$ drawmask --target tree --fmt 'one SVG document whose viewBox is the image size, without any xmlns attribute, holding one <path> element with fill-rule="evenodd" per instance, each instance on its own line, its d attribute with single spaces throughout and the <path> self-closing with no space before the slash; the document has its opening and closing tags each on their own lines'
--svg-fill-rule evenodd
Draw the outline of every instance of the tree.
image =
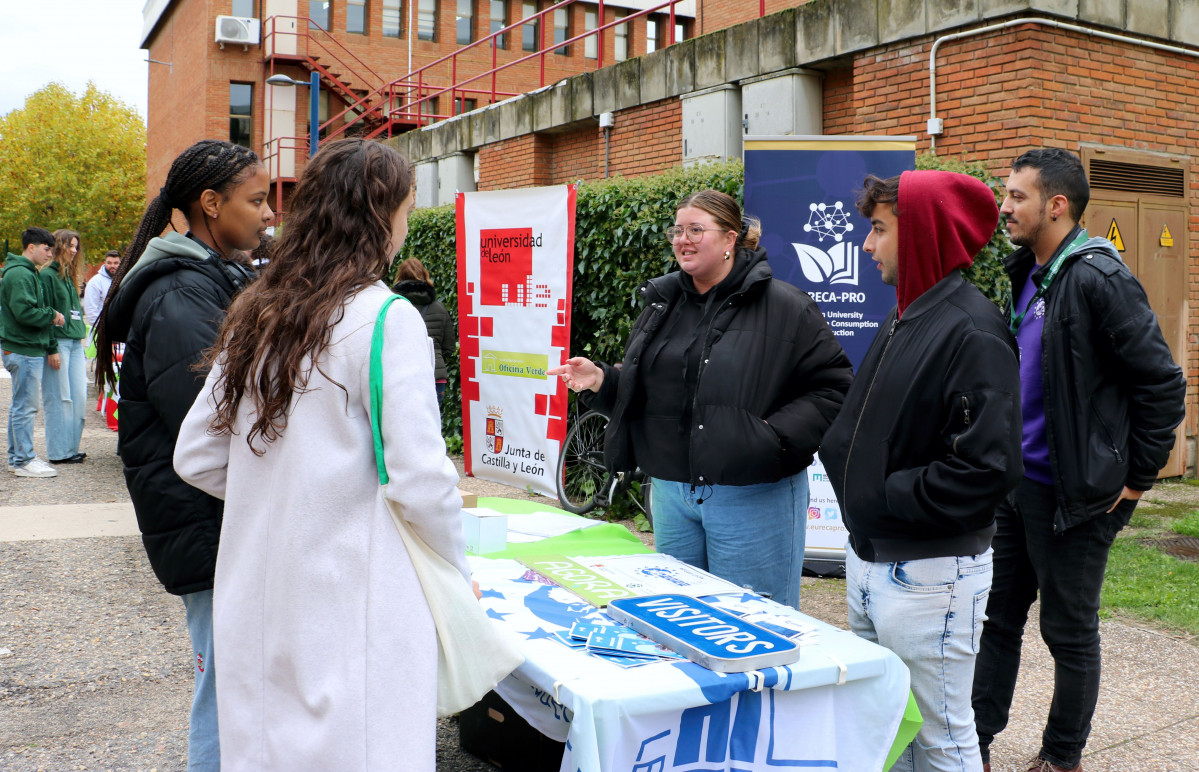
<svg viewBox="0 0 1199 772">
<path fill-rule="evenodd" d="M 89 82 L 84 93 L 78 97 L 60 83 L 51 83 L 26 98 L 25 106 L 0 117 L 0 240 L 8 238 L 11 252 L 20 252 L 20 234 L 26 227 L 37 226 L 49 229 L 70 228 L 79 232 L 89 260 L 97 263 L 107 249 L 119 248 L 128 242 L 145 207 L 146 131 L 143 118 L 132 108 Z"/>
</svg>

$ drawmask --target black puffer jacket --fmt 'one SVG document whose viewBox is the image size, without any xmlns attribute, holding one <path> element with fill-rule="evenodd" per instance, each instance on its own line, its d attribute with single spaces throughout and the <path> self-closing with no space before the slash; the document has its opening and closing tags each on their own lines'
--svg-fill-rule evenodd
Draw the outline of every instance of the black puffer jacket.
<svg viewBox="0 0 1199 772">
<path fill-rule="evenodd" d="M 1058 502 L 1054 529 L 1059 532 L 1107 511 L 1126 485 L 1135 490 L 1149 490 L 1168 459 L 1175 440 L 1174 431 L 1185 415 L 1186 379 L 1173 359 L 1142 287 L 1106 239 L 1091 239 L 1071 254 L 1044 296 L 1046 304 L 1042 334 L 1045 410 L 1051 468 Z M 1043 274 L 1047 267 L 1036 267 L 1033 251 L 1022 247 L 1004 262 L 1014 287 L 1022 287 L 1033 269 Z M 1063 240 L 1060 250 L 1075 238 L 1077 229 Z"/>
<path fill-rule="evenodd" d="M 843 411 L 826 435 L 820 456 L 838 499 L 854 552 L 865 561 L 886 562 L 982 554 L 989 547 L 994 531 L 994 508 L 1022 476 L 1018 357 L 1015 342 L 993 304 L 955 270 L 907 306 L 901 321 L 892 309 L 864 358 Z"/>
<path fill-rule="evenodd" d="M 406 298 L 421 314 L 426 326 L 428 334 L 434 343 L 435 355 L 435 380 L 444 380 L 448 377 L 445 357 L 454 353 L 457 340 L 456 330 L 452 319 L 446 308 L 436 298 L 435 291 L 432 285 L 423 281 L 413 279 L 399 282 L 393 287 L 393 292 Z"/>
<path fill-rule="evenodd" d="M 226 311 L 236 293 L 253 278 L 248 268 L 213 257 L 204 246 L 174 232 L 151 241 L 141 259 L 122 282 L 105 311 L 105 323 L 111 339 L 126 343 L 119 384 L 119 448 L 127 483 L 151 566 L 168 592 L 181 595 L 212 588 L 224 503 L 184 483 L 173 470 L 172 458 L 180 424 L 200 391 L 207 373 L 192 369 L 212 346 Z"/>
<path fill-rule="evenodd" d="M 749 264 L 740 285 L 721 302 L 704 334 L 697 383 L 689 397 L 692 403 L 689 448 L 690 482 L 695 485 L 746 485 L 773 482 L 799 472 L 809 466 L 825 432 L 839 410 L 853 377 L 850 363 L 813 300 L 796 287 L 773 279 L 764 250 L 739 249 L 737 259 Z M 640 377 L 640 358 L 683 296 L 683 273 L 674 272 L 642 284 L 639 291 L 648 305 L 633 326 L 621 370 L 603 364 L 604 380 L 600 391 L 590 398 L 590 405 L 610 417 L 605 443 L 605 460 L 610 469 L 629 470 L 636 466 L 628 423 L 639 420 L 644 390 L 654 388 Z"/>
</svg>

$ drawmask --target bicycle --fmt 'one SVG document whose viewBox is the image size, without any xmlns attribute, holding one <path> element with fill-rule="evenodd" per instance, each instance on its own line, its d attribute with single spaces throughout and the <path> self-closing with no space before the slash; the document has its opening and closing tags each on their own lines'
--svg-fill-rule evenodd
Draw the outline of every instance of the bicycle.
<svg viewBox="0 0 1199 772">
<path fill-rule="evenodd" d="M 567 433 L 560 456 L 557 473 L 557 491 L 560 504 L 567 511 L 582 515 L 598 507 L 607 509 L 623 492 L 652 526 L 651 494 L 651 480 L 638 468 L 630 473 L 613 473 L 606 468 L 604 462 L 604 435 L 609 419 L 597 411 L 590 410 L 576 417 Z"/>
</svg>

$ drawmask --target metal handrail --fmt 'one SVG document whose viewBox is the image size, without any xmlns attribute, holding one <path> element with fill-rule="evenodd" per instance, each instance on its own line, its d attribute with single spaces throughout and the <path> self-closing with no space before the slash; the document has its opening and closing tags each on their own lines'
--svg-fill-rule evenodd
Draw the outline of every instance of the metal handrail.
<svg viewBox="0 0 1199 772">
<path fill-rule="evenodd" d="M 545 44 L 546 25 L 543 18 L 557 10 L 573 4 L 580 0 L 564 0 L 510 25 L 421 67 L 408 74 L 403 80 L 411 81 L 414 74 L 423 87 L 423 75 L 425 71 L 449 61 L 454 68 L 453 85 L 422 96 L 416 103 L 434 98 L 459 86 L 492 75 L 492 91 L 495 91 L 495 73 L 524 63 L 539 57 L 541 66 L 539 88 L 545 85 L 545 57 L 558 49 L 571 45 L 592 35 L 597 35 L 597 48 L 596 69 L 603 68 L 603 31 L 625 24 L 669 8 L 669 32 L 667 45 L 674 45 L 675 16 L 673 7 L 683 0 L 666 0 L 658 5 L 634 13 L 584 32 L 547 48 Z M 492 41 L 498 37 L 530 23 L 537 23 L 540 36 L 538 50 L 527 55 L 501 65 L 496 65 L 497 46 L 492 46 L 493 68 L 461 81 L 457 80 L 456 69 L 457 57 L 474 48 Z M 604 0 L 598 0 L 597 14 L 599 19 L 603 18 Z"/>
<path fill-rule="evenodd" d="M 267 31 L 264 37 L 264 47 L 267 40 L 279 36 L 293 36 L 297 38 L 297 55 L 310 59 L 314 58 L 308 50 L 308 44 L 313 43 L 332 58 L 339 66 L 349 71 L 355 80 L 366 84 L 368 90 L 386 85 L 387 80 L 376 72 L 330 32 L 308 17 L 284 15 L 275 15 L 267 18 Z M 296 32 L 277 30 L 277 20 L 294 20 L 297 24 Z M 305 39 L 304 52 L 300 52 L 299 38 Z M 310 34 L 315 30 L 324 34 L 321 39 Z M 350 58 L 353 62 L 347 62 L 340 54 Z M 354 62 L 366 73 L 356 70 Z M 277 51 L 277 45 L 269 50 Z M 337 51 L 330 45 L 335 44 Z"/>
<path fill-rule="evenodd" d="M 322 130 L 345 117 L 350 112 L 388 91 L 388 98 L 380 100 L 358 115 L 360 120 L 390 104 L 395 95 L 406 99 L 405 110 L 391 110 L 386 117 L 388 136 L 391 137 L 391 123 L 398 117 L 422 125 L 451 117 L 452 113 L 436 113 L 423 111 L 418 107 L 446 93 L 451 92 L 451 105 L 459 93 L 467 93 L 461 86 L 492 76 L 491 90 L 470 89 L 469 93 L 489 94 L 493 103 L 498 96 L 513 96 L 496 89 L 496 73 L 540 58 L 539 86 L 545 86 L 545 57 L 564 47 L 574 44 L 592 35 L 597 36 L 597 51 L 596 68 L 602 67 L 604 31 L 668 9 L 669 20 L 667 46 L 675 43 L 675 5 L 683 0 L 668 0 L 584 32 L 567 40 L 547 46 L 545 41 L 547 26 L 543 19 L 555 11 L 572 5 L 581 0 L 564 0 L 500 29 L 417 69 L 377 90 L 367 94 L 321 125 Z M 480 46 L 485 45 L 526 25 L 538 24 L 540 40 L 537 51 L 502 64 L 497 64 L 498 46 L 492 45 L 493 68 L 459 81 L 457 74 L 457 61 L 459 56 Z M 441 88 L 425 83 L 424 76 L 431 69 L 449 62 L 451 67 L 451 85 Z M 330 132 L 325 139 L 331 139 L 345 133 L 357 120 L 341 124 Z M 598 0 L 597 7 L 598 18 L 603 19 L 604 1 Z"/>
</svg>

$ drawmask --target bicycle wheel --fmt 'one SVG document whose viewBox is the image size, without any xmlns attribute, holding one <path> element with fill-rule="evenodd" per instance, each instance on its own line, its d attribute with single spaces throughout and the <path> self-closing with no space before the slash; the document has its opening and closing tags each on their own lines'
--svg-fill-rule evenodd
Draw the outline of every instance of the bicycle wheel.
<svg viewBox="0 0 1199 772">
<path fill-rule="evenodd" d="M 652 507 L 652 480 L 638 469 L 634 474 L 628 490 L 628 496 L 637 509 L 646 516 L 648 522 L 652 526 L 653 522 Z"/>
<path fill-rule="evenodd" d="M 567 434 L 559 461 L 557 479 L 557 492 L 561 507 L 574 514 L 584 514 L 596 507 L 596 495 L 604 490 L 609 476 L 603 462 L 604 432 L 609 420 L 598 412 L 590 411 L 578 417 Z"/>
</svg>

